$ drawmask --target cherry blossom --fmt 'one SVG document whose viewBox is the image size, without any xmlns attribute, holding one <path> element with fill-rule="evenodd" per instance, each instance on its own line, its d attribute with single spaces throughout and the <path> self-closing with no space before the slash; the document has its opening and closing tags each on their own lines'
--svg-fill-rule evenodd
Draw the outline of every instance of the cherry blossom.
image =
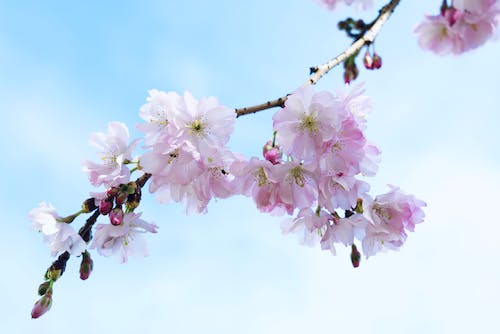
<svg viewBox="0 0 500 334">
<path fill-rule="evenodd" d="M 45 242 L 47 242 L 52 256 L 56 256 L 58 254 L 66 251 L 74 255 L 79 255 L 86 249 L 86 243 L 72 227 L 71 225 L 63 221 L 53 206 L 49 203 L 41 202 L 38 207 L 31 210 L 28 216 L 32 223 L 32 228 L 37 231 L 43 233 Z"/>
<path fill-rule="evenodd" d="M 130 255 L 135 254 L 142 256 L 149 255 L 146 241 L 142 234 L 148 232 L 157 233 L 158 225 L 148 223 L 140 218 L 142 214 L 136 213 L 128 213 L 123 216 L 123 221 L 121 225 L 103 224 L 97 224 L 94 239 L 90 248 L 97 249 L 98 253 L 105 256 L 115 255 L 121 263 L 127 262 Z"/>
<path fill-rule="evenodd" d="M 119 122 L 112 122 L 108 124 L 108 134 L 100 133 L 93 133 L 88 140 L 90 144 L 100 149 L 100 158 L 103 162 L 100 164 L 85 160 L 82 162 L 84 172 L 88 174 L 89 179 L 92 185 L 99 186 L 103 184 L 107 187 L 111 187 L 119 184 L 128 182 L 130 175 L 130 170 L 125 164 L 132 159 L 132 154 L 138 141 L 136 140 L 129 144 L 129 133 L 126 125 Z"/>
<path fill-rule="evenodd" d="M 454 1 L 451 7 L 442 7 L 440 15 L 430 15 L 426 16 L 423 22 L 416 27 L 415 32 L 418 36 L 419 45 L 425 50 L 429 50 L 439 55 L 456 54 L 460 54 L 478 47 L 482 45 L 493 36 L 498 25 L 498 17 L 500 13 L 500 6 L 498 1 L 494 0 L 464 0 L 460 1 Z"/>
<path fill-rule="evenodd" d="M 315 93 L 314 89 L 310 86 L 306 86 L 300 88 L 288 97 L 284 107 L 276 112 L 273 117 L 273 124 L 274 128 L 277 133 L 276 140 L 282 147 L 285 153 L 289 154 L 297 159 L 311 159 L 317 155 L 317 151 L 320 150 L 323 143 L 328 141 L 335 137 L 337 131 L 344 116 L 343 110 L 339 108 L 338 100 L 330 93 L 326 91 Z"/>
<path fill-rule="evenodd" d="M 424 213 L 422 209 L 427 203 L 417 199 L 412 195 L 407 195 L 401 191 L 398 187 L 390 186 L 390 192 L 377 196 L 372 202 L 369 198 L 364 205 L 366 205 L 365 214 L 370 221 L 366 229 L 366 235 L 363 241 L 363 252 L 366 257 L 373 255 L 382 250 L 388 249 L 397 250 L 403 245 L 407 237 L 407 231 L 413 232 L 416 224 L 423 222 L 424 218 Z"/>
</svg>

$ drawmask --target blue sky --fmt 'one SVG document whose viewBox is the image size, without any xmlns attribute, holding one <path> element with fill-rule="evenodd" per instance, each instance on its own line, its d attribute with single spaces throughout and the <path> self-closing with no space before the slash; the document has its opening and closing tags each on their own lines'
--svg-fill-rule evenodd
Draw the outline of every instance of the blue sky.
<svg viewBox="0 0 500 334">
<path fill-rule="evenodd" d="M 368 123 L 368 137 L 383 150 L 378 176 L 370 180 L 373 194 L 386 192 L 386 184 L 396 184 L 428 202 L 426 222 L 418 227 L 401 251 L 377 255 L 353 270 L 345 249 L 335 258 L 326 252 L 301 246 L 293 236 L 282 236 L 278 225 L 283 218 L 259 214 L 249 199 L 237 198 L 212 203 L 206 216 L 185 216 L 181 205 L 158 205 L 151 194 L 143 196 L 143 217 L 160 225 L 160 233 L 149 237 L 151 255 L 145 259 L 133 258 L 123 266 L 111 258 L 94 256 L 95 272 L 86 283 L 78 280 L 78 260 L 71 259 L 64 277 L 55 285 L 53 310 L 35 322 L 29 317 L 45 268 L 53 261 L 40 236 L 30 230 L 27 213 L 41 201 L 49 201 L 63 214 L 74 212 L 92 189 L 81 169 L 81 159 L 94 159 L 95 151 L 86 144 L 90 132 L 106 131 L 107 122 L 117 120 L 127 123 L 135 137 L 134 125 L 140 122 L 138 111 L 151 88 L 181 92 L 189 89 L 196 97 L 214 95 L 226 106 L 239 107 L 263 102 L 290 92 L 306 80 L 308 69 L 336 55 L 350 43 L 336 29 L 336 21 L 350 15 L 375 15 L 344 10 L 330 14 L 309 0 L 285 1 L 175 1 L 80 1 L 0 1 L 0 90 L 2 169 L 4 191 L 0 193 L 3 232 L 0 236 L 2 301 L 0 331 L 27 333 L 99 332 L 142 333 L 293 333 L 316 332 L 371 333 L 450 333 L 495 332 L 499 307 L 500 220 L 497 214 L 500 180 L 500 70 L 498 66 L 499 43 L 495 41 L 459 57 L 438 57 L 420 50 L 411 31 L 425 13 L 436 13 L 440 1 L 403 1 L 376 41 L 377 52 L 384 58 L 381 71 L 361 71 L 360 77 L 375 106 Z M 248 156 L 257 155 L 272 132 L 271 111 L 238 119 L 230 147 Z M 343 86 L 339 68 L 319 82 L 318 89 L 334 89 Z"/>
</svg>

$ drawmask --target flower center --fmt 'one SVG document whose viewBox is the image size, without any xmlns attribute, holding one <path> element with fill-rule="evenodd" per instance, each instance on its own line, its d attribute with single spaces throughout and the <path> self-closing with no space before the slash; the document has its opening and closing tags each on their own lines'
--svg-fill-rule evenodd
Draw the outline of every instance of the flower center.
<svg viewBox="0 0 500 334">
<path fill-rule="evenodd" d="M 301 187 L 304 187 L 305 183 L 305 179 L 303 175 L 303 170 L 300 165 L 291 169 L 288 174 L 288 179 L 296 184 Z"/>
<path fill-rule="evenodd" d="M 318 124 L 316 118 L 313 116 L 304 114 L 302 117 L 301 122 L 299 126 L 299 130 L 300 129 L 307 132 L 312 133 L 318 132 Z"/>
<path fill-rule="evenodd" d="M 268 180 L 263 167 L 259 167 L 255 173 L 254 175 L 258 183 L 259 188 L 260 187 L 271 182 Z"/>
</svg>

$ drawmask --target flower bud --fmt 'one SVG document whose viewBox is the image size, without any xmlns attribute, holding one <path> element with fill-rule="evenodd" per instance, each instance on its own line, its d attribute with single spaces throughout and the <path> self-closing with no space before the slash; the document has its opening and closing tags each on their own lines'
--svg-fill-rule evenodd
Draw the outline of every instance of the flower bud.
<svg viewBox="0 0 500 334">
<path fill-rule="evenodd" d="M 112 202 L 107 199 L 100 201 L 99 211 L 102 215 L 106 215 L 109 214 L 112 209 Z"/>
<path fill-rule="evenodd" d="M 50 308 L 52 304 L 52 293 L 47 293 L 47 294 L 40 298 L 35 304 L 33 308 L 31 313 L 31 317 L 34 319 L 38 318 L 47 312 Z"/>
<path fill-rule="evenodd" d="M 108 198 L 111 197 L 111 198 L 115 196 L 118 193 L 119 189 L 118 187 L 110 187 L 112 188 L 108 189 L 106 193 Z"/>
<path fill-rule="evenodd" d="M 382 65 L 382 58 L 375 52 L 374 51 L 373 58 L 373 63 L 372 68 L 375 69 L 380 69 Z"/>
<path fill-rule="evenodd" d="M 121 206 L 117 206 L 111 211 L 109 215 L 110 221 L 111 224 L 116 226 L 121 225 L 121 224 L 123 221 L 124 214 L 122 209 Z"/>
<path fill-rule="evenodd" d="M 373 69 L 373 58 L 367 49 L 363 58 L 363 63 L 366 69 Z"/>
<path fill-rule="evenodd" d="M 87 198 L 82 205 L 82 211 L 85 213 L 89 213 L 97 209 L 97 207 L 95 203 L 95 199 L 93 198 Z"/>
<path fill-rule="evenodd" d="M 51 285 L 51 283 L 50 281 L 46 281 L 39 286 L 38 290 L 38 294 L 41 296 L 45 295 L 46 293 L 49 289 Z"/>
<path fill-rule="evenodd" d="M 264 144 L 263 151 L 263 155 L 265 159 L 269 161 L 274 165 L 279 164 L 281 161 L 282 157 L 282 153 L 279 147 L 277 146 L 273 146 L 273 141 L 268 141 L 265 146 Z"/>
<path fill-rule="evenodd" d="M 359 73 L 359 70 L 356 65 L 355 60 L 355 56 L 351 56 L 344 61 L 344 81 L 346 84 L 350 84 L 350 82 L 356 79 Z"/>
<path fill-rule="evenodd" d="M 89 254 L 86 250 L 82 255 L 82 259 L 80 267 L 80 277 L 83 281 L 84 280 L 88 279 L 93 269 L 93 261 L 90 256 L 90 252 Z"/>
<path fill-rule="evenodd" d="M 128 195 L 129 194 L 125 191 L 122 191 L 118 192 L 115 198 L 115 203 L 118 205 L 123 205 L 127 199 Z"/>
<path fill-rule="evenodd" d="M 360 263 L 361 255 L 357 248 L 353 243 L 351 249 L 351 254 L 350 256 L 353 267 L 356 268 L 358 267 Z"/>
<path fill-rule="evenodd" d="M 355 212 L 359 214 L 363 214 L 363 200 L 360 198 L 358 198 L 356 204 L 355 208 L 354 209 Z"/>
</svg>

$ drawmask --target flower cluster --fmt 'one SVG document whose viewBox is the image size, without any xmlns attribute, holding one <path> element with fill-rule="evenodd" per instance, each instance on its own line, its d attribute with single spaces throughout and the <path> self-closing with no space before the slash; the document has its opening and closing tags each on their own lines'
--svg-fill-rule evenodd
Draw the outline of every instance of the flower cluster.
<svg viewBox="0 0 500 334">
<path fill-rule="evenodd" d="M 235 117 L 234 110 L 220 105 L 214 97 L 205 98 L 198 101 L 187 91 L 182 97 L 176 93 L 151 90 L 149 94 L 148 103 L 141 108 L 140 116 L 148 122 L 138 125 L 138 129 L 144 133 L 146 148 L 150 149 L 140 158 L 140 166 L 143 171 L 152 175 L 149 189 L 152 193 L 156 193 L 158 201 L 162 203 L 167 203 L 171 201 L 185 203 L 187 213 L 204 213 L 211 198 L 226 198 L 234 194 L 232 179 L 228 172 L 228 165 L 234 160 L 234 156 L 225 146 L 233 129 Z"/>
<path fill-rule="evenodd" d="M 368 193 L 369 185 L 358 176 L 373 176 L 377 169 L 378 148 L 368 142 L 364 135 L 365 117 L 372 107 L 359 86 L 347 95 L 334 95 L 325 91 L 316 93 L 310 85 L 299 89 L 287 99 L 285 106 L 274 115 L 275 140 L 264 147 L 264 160 L 253 158 L 246 162 L 240 161 L 233 164 L 231 170 L 243 194 L 252 197 L 260 211 L 278 214 L 296 214 L 295 218 L 288 219 L 282 227 L 284 233 L 294 232 L 298 234 L 302 242 L 309 245 L 320 244 L 321 248 L 336 253 L 334 244 L 339 243 L 349 246 L 354 245 L 355 238 L 362 242 L 364 255 L 368 257 L 385 248 L 398 249 L 406 239 L 406 231 L 413 231 L 414 225 L 423 221 L 423 202 L 406 195 L 394 187 L 389 193 L 372 199 Z M 344 211 L 343 218 L 338 211 Z M 287 159 L 282 159 L 283 152 Z"/>
<path fill-rule="evenodd" d="M 416 27 L 415 32 L 418 36 L 419 45 L 425 50 L 429 50 L 439 55 L 456 54 L 460 54 L 483 45 L 486 41 L 492 37 L 498 25 L 498 19 L 500 12 L 500 6 L 498 0 L 453 0 L 451 6 L 444 4 L 441 8 L 439 15 L 432 15 L 426 16 L 423 22 Z"/>
</svg>

